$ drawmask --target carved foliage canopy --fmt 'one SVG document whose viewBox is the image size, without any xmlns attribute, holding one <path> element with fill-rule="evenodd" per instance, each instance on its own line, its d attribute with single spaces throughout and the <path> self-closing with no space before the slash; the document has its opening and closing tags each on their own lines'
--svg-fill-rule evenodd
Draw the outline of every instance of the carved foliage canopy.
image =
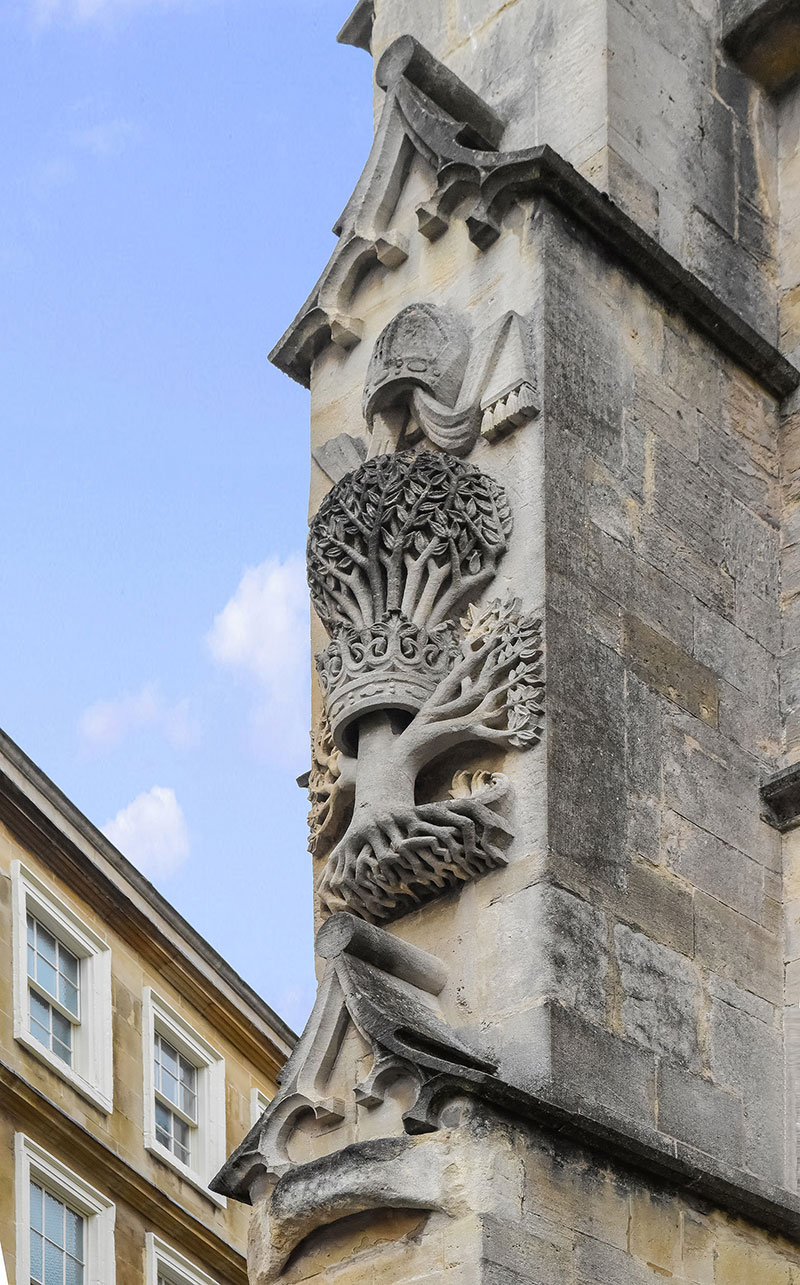
<svg viewBox="0 0 800 1285">
<path fill-rule="evenodd" d="M 498 559 L 505 551 L 512 524 L 507 498 L 498 484 L 475 468 L 444 454 L 404 452 L 374 458 L 346 477 L 329 493 L 311 524 L 308 546 L 308 573 L 313 606 L 331 635 L 342 625 L 371 626 L 388 613 L 397 612 L 429 630 L 449 618 L 468 597 L 477 595 L 493 576 Z"/>
</svg>

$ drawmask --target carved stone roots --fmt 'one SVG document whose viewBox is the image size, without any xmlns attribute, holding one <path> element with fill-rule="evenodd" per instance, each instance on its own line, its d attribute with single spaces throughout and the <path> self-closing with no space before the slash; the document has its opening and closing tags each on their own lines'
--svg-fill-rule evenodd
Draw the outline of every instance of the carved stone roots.
<svg viewBox="0 0 800 1285">
<path fill-rule="evenodd" d="M 503 850 L 512 831 L 506 822 L 494 809 L 509 789 L 505 775 L 480 772 L 456 774 L 450 800 L 419 806 L 387 803 L 370 807 L 355 818 L 328 861 L 319 888 L 322 906 L 329 912 L 348 909 L 373 922 L 385 921 L 412 909 L 429 898 L 505 864 Z"/>
<path fill-rule="evenodd" d="M 480 770 L 456 773 L 447 799 L 418 804 L 414 793 L 420 771 L 448 750 L 473 741 L 526 749 L 540 740 L 543 690 L 541 622 L 522 612 L 518 601 L 492 602 L 483 611 L 471 606 L 458 627 L 453 617 L 459 606 L 490 582 L 507 545 L 512 523 L 504 492 L 491 478 L 449 456 L 408 451 L 373 459 L 335 485 L 312 523 L 309 540 L 309 578 L 313 603 L 333 639 L 316 660 L 328 719 L 315 740 L 311 780 L 311 848 L 318 856 L 331 851 L 318 888 L 323 911 L 347 909 L 373 922 L 395 918 L 430 898 L 502 865 L 511 829 L 499 809 L 510 788 L 504 775 Z"/>
</svg>

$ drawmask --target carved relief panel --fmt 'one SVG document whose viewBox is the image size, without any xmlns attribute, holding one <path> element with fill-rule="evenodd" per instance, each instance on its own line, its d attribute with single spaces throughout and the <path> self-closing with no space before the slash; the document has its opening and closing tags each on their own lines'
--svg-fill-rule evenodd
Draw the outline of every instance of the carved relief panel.
<svg viewBox="0 0 800 1285">
<path fill-rule="evenodd" d="M 453 771 L 446 798 L 419 801 L 419 774 L 452 751 L 468 744 L 527 750 L 541 739 L 543 686 L 541 622 L 515 599 L 478 605 L 491 586 L 512 534 L 512 518 L 506 492 L 497 482 L 463 459 L 481 435 L 497 437 L 501 421 L 521 422 L 537 413 L 521 320 L 511 312 L 474 339 L 458 316 L 432 305 L 416 303 L 400 312 L 379 336 L 368 368 L 363 411 L 370 436 L 368 458 L 340 473 L 362 457 L 362 443 L 343 434 L 316 458 L 337 479 L 310 525 L 307 567 L 313 605 L 331 640 L 316 660 L 326 717 L 315 738 L 311 778 L 311 850 L 327 859 L 319 889 L 323 912 L 347 910 L 373 922 L 387 921 L 454 887 L 503 865 L 511 830 L 504 808 L 510 786 L 504 774 L 480 768 Z"/>
</svg>

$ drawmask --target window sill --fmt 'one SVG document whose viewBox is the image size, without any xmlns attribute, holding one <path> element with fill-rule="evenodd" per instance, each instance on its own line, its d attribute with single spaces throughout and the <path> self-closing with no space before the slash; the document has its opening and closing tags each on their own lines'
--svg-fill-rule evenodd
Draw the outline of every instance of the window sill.
<svg viewBox="0 0 800 1285">
<path fill-rule="evenodd" d="M 165 1147 L 157 1141 L 152 1139 L 146 1142 L 146 1149 L 153 1156 L 172 1169 L 184 1180 L 216 1206 L 223 1209 L 227 1207 L 227 1199 L 212 1191 L 203 1182 L 199 1174 L 184 1164 Z"/>
<path fill-rule="evenodd" d="M 26 1029 L 15 1031 L 15 1040 L 96 1108 L 106 1115 L 113 1113 L 113 1095 L 104 1092 L 100 1086 L 91 1083 L 72 1068 L 67 1065 L 37 1040 Z"/>
</svg>

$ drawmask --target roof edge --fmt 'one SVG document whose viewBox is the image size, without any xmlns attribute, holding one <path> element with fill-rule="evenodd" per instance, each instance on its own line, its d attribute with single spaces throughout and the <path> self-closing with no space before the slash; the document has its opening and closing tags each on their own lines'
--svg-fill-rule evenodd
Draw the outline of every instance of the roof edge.
<svg viewBox="0 0 800 1285">
<path fill-rule="evenodd" d="M 298 1038 L 291 1028 L 172 905 L 79 809 L 4 731 L 0 728 L 0 773 L 4 767 L 3 759 L 23 778 L 30 788 L 26 793 L 28 800 L 43 815 L 43 810 L 32 792 L 38 793 L 56 812 L 60 818 L 83 838 L 90 848 L 101 854 L 115 872 L 160 914 L 166 922 L 238 996 L 291 1050 Z"/>
</svg>

